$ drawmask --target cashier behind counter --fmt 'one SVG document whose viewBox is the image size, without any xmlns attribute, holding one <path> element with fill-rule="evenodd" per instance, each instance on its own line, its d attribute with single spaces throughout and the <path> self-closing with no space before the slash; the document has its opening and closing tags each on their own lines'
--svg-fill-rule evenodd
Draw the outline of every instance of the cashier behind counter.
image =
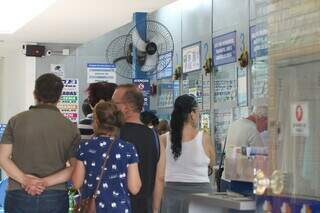
<svg viewBox="0 0 320 213">
<path fill-rule="evenodd" d="M 229 176 L 233 177 L 237 177 L 236 180 L 246 180 L 246 177 L 241 177 L 241 174 L 233 175 L 228 175 L 228 173 L 236 172 L 236 168 L 240 166 L 236 164 L 243 161 L 240 160 L 244 158 L 243 162 L 246 162 L 247 157 L 254 155 L 267 155 L 267 141 L 265 141 L 267 138 L 266 130 L 268 125 L 267 114 L 268 110 L 266 106 L 259 105 L 254 107 L 253 113 L 246 118 L 241 118 L 230 125 L 227 136 L 226 146 L 225 175 L 227 180 Z M 226 187 L 227 189 L 248 195 L 252 192 L 252 183 L 240 181 L 231 181 L 229 185 L 229 181 L 221 181 L 224 183 L 228 183 Z M 239 168 L 240 170 L 245 171 L 250 172 L 250 168 Z M 241 167 L 248 167 L 249 164 L 243 163 Z M 232 162 L 230 164 L 227 162 Z"/>
</svg>

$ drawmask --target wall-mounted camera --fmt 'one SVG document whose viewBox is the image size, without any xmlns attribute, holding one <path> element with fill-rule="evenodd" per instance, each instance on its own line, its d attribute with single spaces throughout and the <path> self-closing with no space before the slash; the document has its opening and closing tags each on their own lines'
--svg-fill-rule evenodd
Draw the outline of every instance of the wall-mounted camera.
<svg viewBox="0 0 320 213">
<path fill-rule="evenodd" d="M 52 55 L 52 51 L 51 50 L 47 50 L 46 53 L 47 56 L 51 56 Z"/>
<path fill-rule="evenodd" d="M 27 44 L 22 46 L 23 50 L 23 53 L 27 56 L 36 57 L 40 57 L 44 56 L 45 50 L 45 46 L 37 45 L 31 45 Z"/>
</svg>

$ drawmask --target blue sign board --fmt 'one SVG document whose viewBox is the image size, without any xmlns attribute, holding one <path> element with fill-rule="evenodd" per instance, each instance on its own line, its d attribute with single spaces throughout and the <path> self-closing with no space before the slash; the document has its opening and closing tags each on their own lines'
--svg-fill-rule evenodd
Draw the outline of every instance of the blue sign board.
<svg viewBox="0 0 320 213">
<path fill-rule="evenodd" d="M 148 79 L 133 79 L 133 84 L 137 86 L 141 91 L 143 93 L 144 99 L 144 111 L 148 111 L 150 106 L 150 80 Z"/>
<path fill-rule="evenodd" d="M 265 25 L 259 24 L 260 25 L 255 25 L 250 27 L 250 58 L 252 59 L 256 59 L 254 58 L 259 57 L 266 56 L 268 53 L 268 40 L 267 35 L 268 33 Z"/>
<path fill-rule="evenodd" d="M 0 124 L 0 139 L 1 139 L 3 134 L 6 127 L 6 124 Z"/>
<path fill-rule="evenodd" d="M 236 31 L 228 33 L 213 38 L 213 61 L 214 66 L 218 66 L 222 65 L 236 62 Z"/>
</svg>

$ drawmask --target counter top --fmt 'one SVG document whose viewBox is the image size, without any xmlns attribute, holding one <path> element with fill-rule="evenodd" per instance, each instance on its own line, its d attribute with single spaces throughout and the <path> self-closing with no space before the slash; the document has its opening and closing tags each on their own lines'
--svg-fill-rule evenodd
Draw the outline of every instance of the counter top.
<svg viewBox="0 0 320 213">
<path fill-rule="evenodd" d="M 202 203 L 206 205 L 228 209 L 233 209 L 243 211 L 248 211 L 255 210 L 256 208 L 256 204 L 255 200 L 251 199 L 235 193 L 223 192 L 220 193 L 216 192 L 218 193 L 206 194 L 193 194 L 190 199 L 191 204 L 192 203 Z"/>
</svg>

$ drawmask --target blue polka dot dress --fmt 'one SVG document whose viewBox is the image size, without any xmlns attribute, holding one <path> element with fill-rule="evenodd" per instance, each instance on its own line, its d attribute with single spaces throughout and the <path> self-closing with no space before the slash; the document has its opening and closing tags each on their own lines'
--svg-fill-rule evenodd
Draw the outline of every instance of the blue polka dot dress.
<svg viewBox="0 0 320 213">
<path fill-rule="evenodd" d="M 113 144 L 106 167 L 104 168 L 105 172 L 102 178 L 100 186 L 97 192 L 98 195 L 96 199 L 96 207 L 97 213 L 131 213 L 130 199 L 128 191 L 127 180 L 128 164 L 138 163 L 138 155 L 134 145 L 118 139 Z M 95 137 L 88 141 L 80 144 L 79 149 L 76 156 L 78 160 L 83 161 L 86 171 L 85 179 L 82 190 L 81 190 L 83 198 L 87 198 L 93 194 L 96 187 L 104 160 L 106 157 L 106 153 L 112 141 L 109 137 Z"/>
</svg>

